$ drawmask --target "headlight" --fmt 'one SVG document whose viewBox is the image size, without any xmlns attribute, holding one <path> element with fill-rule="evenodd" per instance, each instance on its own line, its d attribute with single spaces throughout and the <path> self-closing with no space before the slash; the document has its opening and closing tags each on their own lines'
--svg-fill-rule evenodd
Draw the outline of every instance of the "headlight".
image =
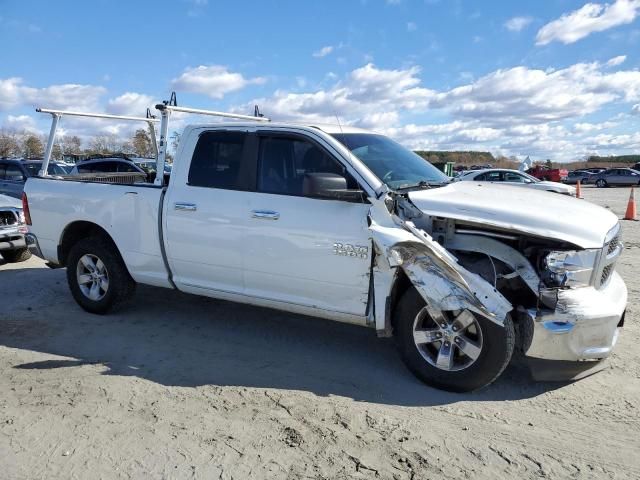
<svg viewBox="0 0 640 480">
<path fill-rule="evenodd" d="M 593 273 L 600 250 L 596 249 L 589 250 L 554 252 L 549 253 L 544 260 L 544 269 L 542 277 L 543 281 L 549 286 L 562 287 L 578 287 L 590 285 Z"/>
</svg>

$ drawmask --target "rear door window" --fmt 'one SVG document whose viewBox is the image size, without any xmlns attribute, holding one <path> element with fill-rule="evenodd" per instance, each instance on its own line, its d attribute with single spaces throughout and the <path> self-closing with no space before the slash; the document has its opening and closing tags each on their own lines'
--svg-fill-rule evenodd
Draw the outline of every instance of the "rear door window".
<svg viewBox="0 0 640 480">
<path fill-rule="evenodd" d="M 504 175 L 504 181 L 508 182 L 519 183 L 525 183 L 525 178 L 522 176 L 516 173 L 512 172 L 505 172 Z"/>
<path fill-rule="evenodd" d="M 188 175 L 188 184 L 192 186 L 236 190 L 243 190 L 248 189 L 248 179 L 242 167 L 247 134 L 243 132 L 229 131 L 213 131 L 201 134 L 195 148 Z"/>
<path fill-rule="evenodd" d="M 24 176 L 22 170 L 16 165 L 9 164 L 6 166 L 5 179 L 8 181 L 20 182 L 24 180 Z"/>
</svg>

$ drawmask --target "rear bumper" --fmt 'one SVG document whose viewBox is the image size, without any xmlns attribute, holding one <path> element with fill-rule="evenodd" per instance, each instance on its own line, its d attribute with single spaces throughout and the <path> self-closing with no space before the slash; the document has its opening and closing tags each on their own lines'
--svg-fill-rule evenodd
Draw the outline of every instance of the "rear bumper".
<svg viewBox="0 0 640 480">
<path fill-rule="evenodd" d="M 627 301 L 627 288 L 619 275 L 615 271 L 606 286 L 599 289 L 591 287 L 563 290 L 559 290 L 556 309 L 524 310 L 520 312 L 521 320 L 527 323 L 528 338 L 524 342 L 525 356 L 535 378 L 546 377 L 550 374 L 567 379 L 583 377 L 586 370 L 590 374 L 604 366 L 600 360 L 607 358 L 614 347 L 622 328 Z M 557 361 L 555 371 L 553 365 Z"/>
</svg>

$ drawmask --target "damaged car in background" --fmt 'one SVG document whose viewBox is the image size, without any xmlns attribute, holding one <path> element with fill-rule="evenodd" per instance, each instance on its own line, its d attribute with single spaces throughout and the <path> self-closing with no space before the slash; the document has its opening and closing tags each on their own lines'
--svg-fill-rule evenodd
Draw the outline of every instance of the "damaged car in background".
<svg viewBox="0 0 640 480">
<path fill-rule="evenodd" d="M 105 313 L 130 299 L 137 282 L 375 328 L 379 336 L 394 336 L 403 361 L 418 378 L 435 387 L 460 392 L 487 386 L 501 374 L 516 351 L 523 355 L 536 378 L 575 378 L 600 369 L 614 346 L 623 323 L 628 291 L 614 268 L 623 246 L 617 217 L 605 209 L 574 198 L 512 186 L 470 182 L 451 182 L 444 174 L 412 152 L 384 136 L 350 127 L 277 123 L 258 115 L 254 117 L 191 109 L 168 102 L 158 105 L 161 121 L 157 171 L 163 171 L 166 155 L 166 135 L 171 112 L 232 117 L 235 122 L 194 125 L 184 129 L 175 157 L 170 184 L 157 177 L 153 184 L 102 184 L 86 179 L 55 179 L 46 175 L 28 180 L 23 198 L 33 251 L 53 264 L 66 267 L 69 286 L 77 303 L 90 313 Z M 52 143 L 58 117 L 76 113 L 41 110 L 54 116 Z M 548 210 L 563 212 L 562 216 L 548 216 Z M 126 117 L 148 123 L 156 120 Z"/>
</svg>

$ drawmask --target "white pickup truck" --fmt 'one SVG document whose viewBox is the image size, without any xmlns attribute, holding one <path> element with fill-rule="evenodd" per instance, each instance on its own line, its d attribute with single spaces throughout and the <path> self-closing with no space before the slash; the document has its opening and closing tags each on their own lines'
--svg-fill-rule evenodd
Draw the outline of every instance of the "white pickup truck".
<svg viewBox="0 0 640 480">
<path fill-rule="evenodd" d="M 528 189 L 474 182 L 453 182 L 426 161 L 385 136 L 353 128 L 269 122 L 264 118 L 232 115 L 241 121 L 188 126 L 181 136 L 169 184 L 113 184 L 52 178 L 45 174 L 27 181 L 23 200 L 32 251 L 53 264 L 67 267 L 68 284 L 77 303 L 88 312 L 105 313 L 131 297 L 138 283 L 361 325 L 375 329 L 379 336 L 394 336 L 404 362 L 420 379 L 433 386 L 453 391 L 469 391 L 489 384 L 501 374 L 515 350 L 522 351 L 536 377 L 576 378 L 601 368 L 601 360 L 610 354 L 623 324 L 627 298 L 626 286 L 613 268 L 622 248 L 618 218 L 609 211 L 582 200 Z M 162 114 L 157 171 L 163 171 L 168 117 L 172 111 L 219 114 L 165 104 L 156 106 Z"/>
</svg>

